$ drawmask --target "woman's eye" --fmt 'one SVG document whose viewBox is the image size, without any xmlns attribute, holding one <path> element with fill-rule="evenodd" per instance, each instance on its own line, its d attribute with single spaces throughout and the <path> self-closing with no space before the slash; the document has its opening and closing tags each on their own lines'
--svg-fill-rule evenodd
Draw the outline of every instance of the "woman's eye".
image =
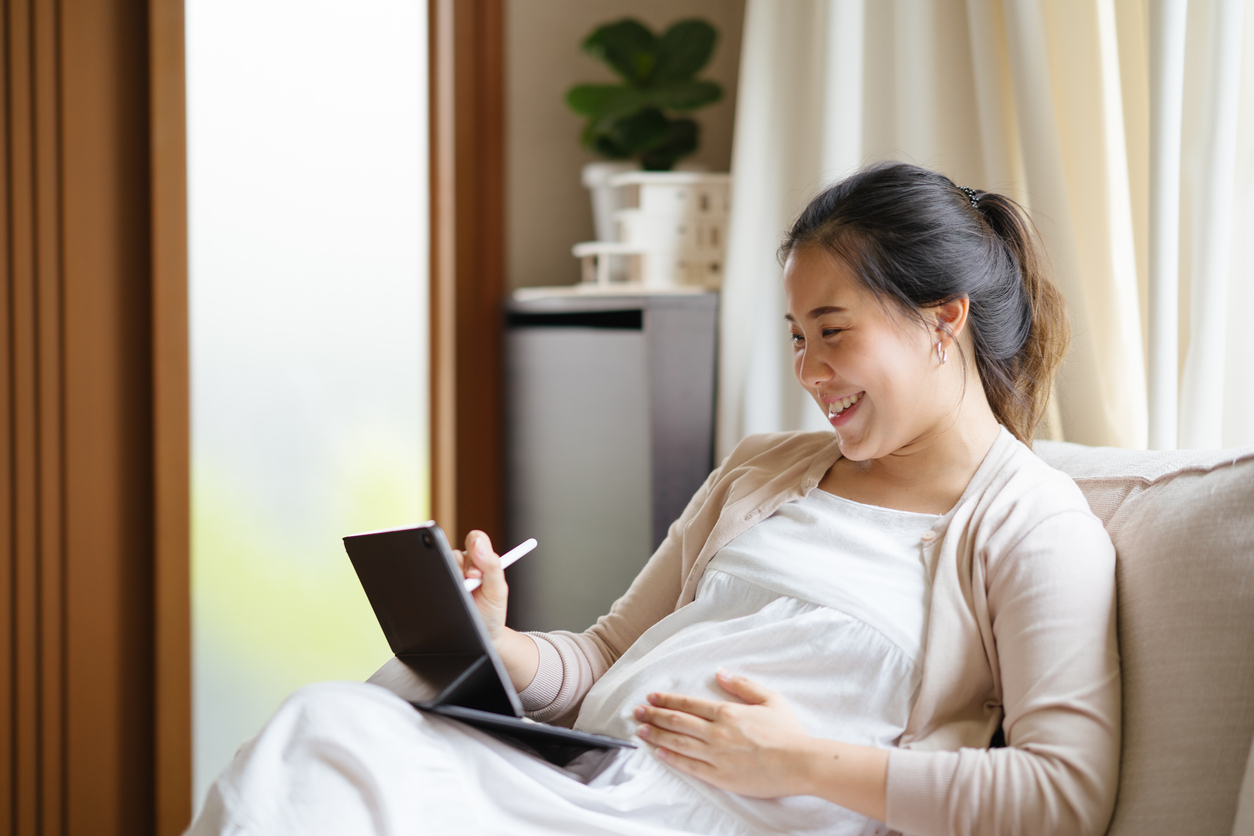
<svg viewBox="0 0 1254 836">
<path fill-rule="evenodd" d="M 804 335 L 794 333 L 790 334 L 790 338 L 791 342 L 795 345 L 801 345 L 804 341 Z"/>
<path fill-rule="evenodd" d="M 846 329 L 838 328 L 832 328 L 828 329 L 823 329 L 821 333 L 823 337 L 828 337 L 841 332 Z"/>
</svg>

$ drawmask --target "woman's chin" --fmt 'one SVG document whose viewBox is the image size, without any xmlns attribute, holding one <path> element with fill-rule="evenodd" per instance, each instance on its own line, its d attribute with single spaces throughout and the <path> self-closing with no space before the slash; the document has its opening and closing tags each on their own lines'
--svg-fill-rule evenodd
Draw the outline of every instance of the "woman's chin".
<svg viewBox="0 0 1254 836">
<path fill-rule="evenodd" d="M 861 438 L 850 432 L 842 432 L 840 428 L 835 429 L 842 457 L 852 462 L 861 462 L 871 457 L 868 451 L 868 447 Z"/>
</svg>

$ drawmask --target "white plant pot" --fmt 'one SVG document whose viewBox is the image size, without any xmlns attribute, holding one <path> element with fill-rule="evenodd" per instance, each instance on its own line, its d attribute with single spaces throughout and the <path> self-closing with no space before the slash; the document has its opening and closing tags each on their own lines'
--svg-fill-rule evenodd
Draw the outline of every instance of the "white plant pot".
<svg viewBox="0 0 1254 836">
<path fill-rule="evenodd" d="M 686 166 L 671 172 L 643 172 L 633 163 L 598 162 L 585 165 L 582 179 L 591 194 L 598 240 L 574 245 L 573 254 L 583 260 L 584 283 L 607 287 L 630 280 L 649 288 L 665 289 L 691 285 L 717 288 L 721 283 L 729 205 L 730 174 L 703 172 L 698 165 Z"/>
<path fill-rule="evenodd" d="M 639 170 L 640 166 L 637 162 L 623 161 L 599 161 L 585 164 L 582 170 L 582 183 L 590 191 L 596 240 L 609 242 L 618 240 L 615 213 L 626 205 L 627 190 L 609 185 L 610 179 L 619 174 Z"/>
</svg>

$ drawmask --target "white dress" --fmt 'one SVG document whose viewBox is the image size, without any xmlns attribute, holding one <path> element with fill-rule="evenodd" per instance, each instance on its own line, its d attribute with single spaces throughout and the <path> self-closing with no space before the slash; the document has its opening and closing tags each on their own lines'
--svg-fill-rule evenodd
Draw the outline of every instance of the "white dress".
<svg viewBox="0 0 1254 836">
<path fill-rule="evenodd" d="M 610 753 L 589 752 L 562 770 L 455 721 L 421 714 L 383 688 L 357 683 L 325 683 L 295 693 L 216 781 L 191 833 L 374 833 L 627 834 L 718 833 L 868 834 L 886 832 L 881 824 L 813 796 L 752 799 L 716 789 L 663 765 L 647 747 Z M 594 685 L 583 702 L 575 728 L 632 739 L 636 725 L 631 712 L 653 690 L 727 699 L 713 676 L 719 665 L 781 693 L 811 735 L 858 744 L 890 748 L 904 729 L 920 674 L 928 594 L 921 539 L 937 517 L 866 506 L 815 490 L 734 539 L 712 559 L 701 580 L 695 601 L 655 624 Z"/>
</svg>

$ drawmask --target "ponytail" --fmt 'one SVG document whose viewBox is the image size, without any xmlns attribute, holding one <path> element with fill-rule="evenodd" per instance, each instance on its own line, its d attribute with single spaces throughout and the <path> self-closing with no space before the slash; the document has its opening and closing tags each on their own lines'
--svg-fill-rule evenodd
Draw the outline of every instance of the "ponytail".
<svg viewBox="0 0 1254 836">
<path fill-rule="evenodd" d="M 976 361 L 990 406 L 998 420 L 1023 442 L 1028 444 L 1046 411 L 1055 375 L 1069 345 L 1070 331 L 1064 298 L 1046 274 L 1046 263 L 1035 229 L 1018 204 L 998 193 L 978 194 L 977 210 L 1008 252 L 1012 263 L 1016 266 L 1027 319 L 1027 334 L 1022 346 L 1011 356 L 1002 360 L 984 356 L 977 350 Z"/>
<path fill-rule="evenodd" d="M 1038 236 L 1022 208 L 1003 195 L 960 188 L 945 176 L 913 165 L 890 163 L 866 168 L 824 191 L 807 206 L 790 230 L 779 252 L 783 258 L 801 246 L 819 245 L 839 256 L 878 298 L 894 301 L 905 312 L 919 316 L 924 309 L 962 297 L 969 298 L 968 327 L 972 336 L 976 368 L 994 417 L 1021 441 L 1028 445 L 1045 413 L 1056 372 L 1069 343 L 1069 329 L 1063 297 L 1049 279 Z"/>
</svg>

